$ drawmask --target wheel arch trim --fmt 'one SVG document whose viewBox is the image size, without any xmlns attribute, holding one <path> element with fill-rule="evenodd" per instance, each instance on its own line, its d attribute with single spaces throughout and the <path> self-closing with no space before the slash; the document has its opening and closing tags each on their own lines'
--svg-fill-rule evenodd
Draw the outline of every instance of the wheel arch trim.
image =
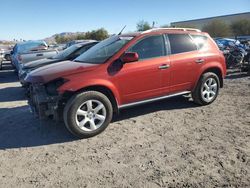
<svg viewBox="0 0 250 188">
<path fill-rule="evenodd" d="M 201 69 L 197 79 L 196 80 L 193 90 L 195 89 L 202 75 L 207 72 L 211 72 L 215 73 L 218 77 L 220 82 L 220 88 L 222 88 L 224 84 L 224 81 L 223 80 L 226 74 L 225 72 L 224 74 L 223 68 L 219 63 L 215 63 L 215 64 L 212 65 L 214 66 L 208 65 L 201 68 L 203 69 Z"/>
<path fill-rule="evenodd" d="M 110 99 L 116 113 L 116 110 L 118 113 L 118 106 L 119 106 L 121 101 L 119 96 L 120 96 L 118 91 L 112 83 L 108 81 L 100 80 L 93 80 L 88 82 L 92 84 L 85 84 L 77 83 L 77 85 L 71 85 L 69 81 L 69 83 L 65 83 L 62 87 L 59 88 L 59 93 L 68 93 L 66 92 L 73 93 L 73 94 L 91 90 L 94 91 L 98 91 L 102 93 L 108 97 Z"/>
</svg>

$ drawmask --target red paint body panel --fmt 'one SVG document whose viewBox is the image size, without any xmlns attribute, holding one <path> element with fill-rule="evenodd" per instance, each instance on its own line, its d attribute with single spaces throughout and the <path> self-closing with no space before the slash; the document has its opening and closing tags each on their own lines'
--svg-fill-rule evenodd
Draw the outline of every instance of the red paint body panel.
<svg viewBox="0 0 250 188">
<path fill-rule="evenodd" d="M 117 74 L 112 77 L 113 81 L 121 94 L 121 103 L 124 104 L 146 99 L 161 96 L 162 94 L 162 73 L 163 71 L 159 69 L 159 66 L 165 63 L 168 63 L 168 59 L 169 58 L 165 57 L 154 58 L 153 62 L 151 59 L 125 64 L 121 70 Z"/>
<path fill-rule="evenodd" d="M 26 81 L 33 83 L 46 83 L 50 81 L 58 78 L 63 77 L 66 75 L 75 74 L 89 71 L 94 69 L 97 68 L 97 65 L 93 64 L 89 64 L 76 62 L 72 61 L 64 61 L 62 62 L 56 63 L 38 68 L 31 72 L 32 78 L 31 76 L 27 77 Z"/>
</svg>

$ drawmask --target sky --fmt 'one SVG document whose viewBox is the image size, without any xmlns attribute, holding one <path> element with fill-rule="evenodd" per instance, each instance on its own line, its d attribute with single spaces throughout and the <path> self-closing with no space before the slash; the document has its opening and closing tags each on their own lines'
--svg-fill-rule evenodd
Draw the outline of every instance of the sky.
<svg viewBox="0 0 250 188">
<path fill-rule="evenodd" d="M 1 20 L 0 31 L 0 40 L 4 40 L 23 39 L 27 40 L 32 39 L 41 39 L 52 36 L 54 34 L 64 32 L 83 32 L 100 28 L 102 27 L 108 30 L 109 34 L 119 33 L 123 26 L 127 26 L 124 32 L 132 31 L 136 31 L 136 25 L 141 19 L 151 23 L 155 21 L 157 26 L 168 24 L 172 22 L 209 17 L 246 12 L 250 12 L 250 0 L 87 0 L 13 0 L 0 0 L 0 16 Z"/>
</svg>

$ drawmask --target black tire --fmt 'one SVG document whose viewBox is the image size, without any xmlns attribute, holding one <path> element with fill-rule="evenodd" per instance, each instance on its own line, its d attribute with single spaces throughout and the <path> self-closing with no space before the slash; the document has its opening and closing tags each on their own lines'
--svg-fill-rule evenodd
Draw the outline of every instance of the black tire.
<svg viewBox="0 0 250 188">
<path fill-rule="evenodd" d="M 11 59 L 10 54 L 6 54 L 4 58 L 8 61 L 12 60 Z"/>
<path fill-rule="evenodd" d="M 112 119 L 113 114 L 113 110 L 112 105 L 108 97 L 101 93 L 96 91 L 88 91 L 80 93 L 79 93 L 73 96 L 67 103 L 64 109 L 63 115 L 64 119 L 64 122 L 68 130 L 75 136 L 79 138 L 87 138 L 92 137 L 98 134 L 99 134 L 105 130 L 111 121 Z M 88 100 L 95 100 L 99 101 L 104 105 L 106 112 L 106 117 L 104 121 L 100 127 L 95 130 L 91 131 L 85 131 L 80 128 L 77 124 L 76 115 L 78 108 Z"/>
<path fill-rule="evenodd" d="M 197 104 L 202 105 L 206 105 L 210 104 L 215 101 L 219 93 L 220 85 L 220 81 L 218 77 L 215 73 L 211 72 L 206 72 L 208 73 L 204 73 L 199 80 L 195 89 L 192 93 L 192 97 L 194 102 Z M 212 101 L 205 101 L 202 96 L 202 92 L 204 84 L 208 81 L 209 78 L 211 78 L 215 80 L 217 84 L 217 88 L 216 93 L 212 99 L 210 100 Z"/>
<path fill-rule="evenodd" d="M 248 72 L 249 68 L 247 67 L 241 67 L 241 72 Z"/>
</svg>

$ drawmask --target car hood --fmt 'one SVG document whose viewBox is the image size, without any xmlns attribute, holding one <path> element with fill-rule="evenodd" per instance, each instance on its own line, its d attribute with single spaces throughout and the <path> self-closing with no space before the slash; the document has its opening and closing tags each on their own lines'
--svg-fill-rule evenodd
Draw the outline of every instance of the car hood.
<svg viewBox="0 0 250 188">
<path fill-rule="evenodd" d="M 46 65 L 53 63 L 59 62 L 61 60 L 57 59 L 39 59 L 41 60 L 37 60 L 29 62 L 24 64 L 23 67 L 24 69 L 28 69 L 40 67 Z"/>
<path fill-rule="evenodd" d="M 26 76 L 25 81 L 31 83 L 46 83 L 48 82 L 67 75 L 74 74 L 78 73 L 92 70 L 101 65 L 97 64 L 92 64 L 79 62 L 71 61 L 64 61 L 62 62 L 56 63 L 44 66 L 36 69 L 32 71 Z"/>
</svg>

